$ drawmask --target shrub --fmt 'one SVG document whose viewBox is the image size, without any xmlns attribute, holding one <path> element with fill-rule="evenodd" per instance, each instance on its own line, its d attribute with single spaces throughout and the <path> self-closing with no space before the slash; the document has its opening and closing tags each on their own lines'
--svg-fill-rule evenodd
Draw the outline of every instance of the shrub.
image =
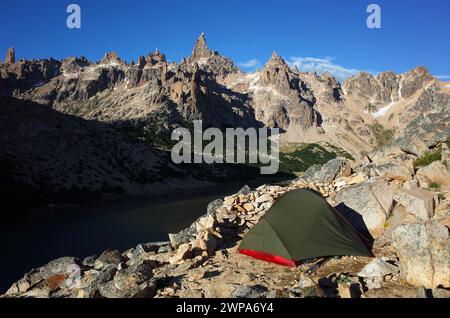
<svg viewBox="0 0 450 318">
<path fill-rule="evenodd" d="M 423 155 L 423 156 L 416 159 L 413 163 L 414 168 L 420 167 L 423 166 L 427 166 L 432 163 L 432 162 L 441 160 L 441 153 L 442 155 L 441 147 L 440 147 L 435 150 L 427 153 Z"/>
<path fill-rule="evenodd" d="M 440 184 L 436 182 L 433 182 L 429 183 L 429 188 L 437 190 L 441 189 L 441 184 Z"/>
</svg>

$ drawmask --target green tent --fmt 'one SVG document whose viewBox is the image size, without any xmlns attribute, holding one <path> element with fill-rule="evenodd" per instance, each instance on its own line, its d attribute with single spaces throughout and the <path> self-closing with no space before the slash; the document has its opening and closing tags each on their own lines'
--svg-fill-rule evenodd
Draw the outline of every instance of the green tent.
<svg viewBox="0 0 450 318">
<path fill-rule="evenodd" d="M 289 266 L 295 266 L 301 261 L 312 258 L 350 255 L 357 256 L 372 256 L 372 255 L 363 238 L 342 215 L 337 211 L 319 194 L 310 190 L 301 189 L 288 192 L 278 199 L 265 215 L 245 236 L 239 248 L 240 253 L 271 262 Z"/>
</svg>

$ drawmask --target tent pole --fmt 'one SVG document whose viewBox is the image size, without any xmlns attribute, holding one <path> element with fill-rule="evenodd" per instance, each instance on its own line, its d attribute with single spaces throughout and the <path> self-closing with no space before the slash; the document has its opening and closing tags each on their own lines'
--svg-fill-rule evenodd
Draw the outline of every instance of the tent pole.
<svg viewBox="0 0 450 318">
<path fill-rule="evenodd" d="M 304 272 L 308 275 L 314 274 L 313 273 L 315 272 L 322 266 L 326 264 L 332 257 L 323 257 L 325 258 L 321 258 L 317 263 L 313 265 Z"/>
</svg>

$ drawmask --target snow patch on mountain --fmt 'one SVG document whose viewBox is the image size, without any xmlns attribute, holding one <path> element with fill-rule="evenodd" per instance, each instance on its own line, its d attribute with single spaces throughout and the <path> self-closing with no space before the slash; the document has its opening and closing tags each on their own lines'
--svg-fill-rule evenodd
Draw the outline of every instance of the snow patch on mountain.
<svg viewBox="0 0 450 318">
<path fill-rule="evenodd" d="M 377 118 L 386 115 L 387 113 L 396 103 L 392 101 L 391 103 L 386 106 L 381 108 L 376 112 L 372 113 L 372 116 Z"/>
</svg>

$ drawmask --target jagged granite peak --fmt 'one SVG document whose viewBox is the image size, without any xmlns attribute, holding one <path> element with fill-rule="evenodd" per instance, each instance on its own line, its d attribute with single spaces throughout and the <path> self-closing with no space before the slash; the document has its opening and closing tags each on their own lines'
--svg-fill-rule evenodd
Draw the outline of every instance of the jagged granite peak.
<svg viewBox="0 0 450 318">
<path fill-rule="evenodd" d="M 158 51 L 158 49 L 156 49 L 153 53 L 149 53 L 146 59 L 146 64 L 150 65 L 151 66 L 156 65 L 162 63 L 166 63 L 166 58 L 164 54 Z"/>
<path fill-rule="evenodd" d="M 252 95 L 256 118 L 266 126 L 280 128 L 284 131 L 292 130 L 301 131 L 318 126 L 318 115 L 313 108 L 314 102 L 314 97 L 311 90 L 307 86 L 300 76 L 300 73 L 291 70 L 288 65 L 278 53 L 274 52 L 269 60 L 261 70 L 250 76 L 251 82 L 249 85 L 248 90 Z"/>
<path fill-rule="evenodd" d="M 191 56 L 187 60 L 183 59 L 180 64 L 189 67 L 193 67 L 194 62 L 197 62 L 200 70 L 210 73 L 215 76 L 223 77 L 231 73 L 236 73 L 240 71 L 234 64 L 232 60 L 226 57 L 220 55 L 219 52 L 210 50 L 207 45 L 205 35 L 203 32 L 196 41 Z M 189 63 L 192 66 L 188 66 Z"/>
<path fill-rule="evenodd" d="M 137 65 L 140 69 L 144 68 L 144 67 L 146 63 L 146 61 L 145 57 L 141 55 L 142 56 L 139 56 Z"/>
<path fill-rule="evenodd" d="M 396 102 L 403 98 L 409 98 L 422 88 L 428 83 L 431 83 L 436 80 L 425 67 L 421 66 L 414 69 L 403 74 L 397 74 L 391 71 L 382 72 L 376 76 L 366 72 L 359 73 L 344 81 L 343 86 L 347 94 L 354 95 L 368 100 L 368 103 L 375 105 L 384 105 Z"/>
<path fill-rule="evenodd" d="M 320 75 L 321 80 L 325 82 L 329 82 L 334 84 L 332 85 L 337 85 L 338 83 L 337 79 L 328 72 L 326 71 Z"/>
<path fill-rule="evenodd" d="M 101 63 L 117 63 L 121 64 L 122 62 L 120 58 L 118 56 L 116 52 L 112 51 L 111 52 L 107 52 L 104 57 L 101 61 Z"/>
<path fill-rule="evenodd" d="M 70 57 L 63 60 L 61 65 L 61 69 L 64 75 L 65 74 L 75 74 L 83 70 L 83 68 L 88 67 L 90 64 L 86 57 L 82 56 L 80 57 Z"/>
<path fill-rule="evenodd" d="M 371 74 L 367 72 L 361 72 L 357 74 L 344 81 L 343 84 L 344 89 L 347 94 L 356 96 L 366 100 L 372 104 L 379 103 L 385 103 L 389 101 L 391 97 L 387 97 L 383 90 L 383 86 L 378 79 Z M 384 79 L 384 75 L 380 75 L 380 79 Z"/>
<path fill-rule="evenodd" d="M 414 94 L 427 83 L 437 81 L 430 73 L 428 69 L 424 66 L 420 66 L 416 68 L 403 74 L 403 78 L 401 91 L 401 95 L 405 98 L 411 97 Z"/>
<path fill-rule="evenodd" d="M 15 59 L 15 51 L 13 47 L 12 47 L 8 49 L 7 54 L 5 60 L 5 64 L 14 64 L 16 60 Z"/>
<path fill-rule="evenodd" d="M 334 98 L 334 101 L 341 101 L 343 93 L 342 94 L 341 86 L 338 80 L 328 72 L 326 71 L 320 75 L 320 80 L 324 85 L 324 91 L 331 91 L 331 94 L 328 92 L 328 96 L 327 100 L 330 101 Z"/>
<path fill-rule="evenodd" d="M 266 64 L 265 68 L 267 68 L 268 65 L 279 65 L 285 68 L 289 68 L 285 60 L 275 51 L 274 51 L 270 59 Z"/>
<path fill-rule="evenodd" d="M 47 91 L 42 90 L 42 95 L 36 96 L 33 94 L 27 93 L 31 90 L 39 88 L 50 82 L 57 76 L 61 75 L 61 62 L 51 58 L 50 59 L 32 60 L 21 60 L 21 62 L 12 64 L 8 63 L 1 65 L 0 78 L 0 96 L 11 96 L 15 94 L 21 95 L 25 93 L 24 99 L 31 99 L 34 97 L 41 98 L 44 93 L 46 94 L 46 99 L 53 99 L 54 97 L 53 92 L 54 88 L 53 86 Z"/>
<path fill-rule="evenodd" d="M 203 32 L 198 39 L 197 39 L 195 44 L 190 58 L 191 62 L 210 57 L 213 53 L 208 47 L 206 42 L 205 33 Z"/>
<path fill-rule="evenodd" d="M 281 57 L 274 51 L 270 60 L 266 64 L 260 73 L 261 73 L 260 80 L 261 84 L 265 86 L 269 85 L 273 85 L 277 87 L 282 90 L 289 89 L 291 87 L 290 83 L 291 79 L 290 75 L 291 71 L 289 67 L 282 57 Z"/>
</svg>

